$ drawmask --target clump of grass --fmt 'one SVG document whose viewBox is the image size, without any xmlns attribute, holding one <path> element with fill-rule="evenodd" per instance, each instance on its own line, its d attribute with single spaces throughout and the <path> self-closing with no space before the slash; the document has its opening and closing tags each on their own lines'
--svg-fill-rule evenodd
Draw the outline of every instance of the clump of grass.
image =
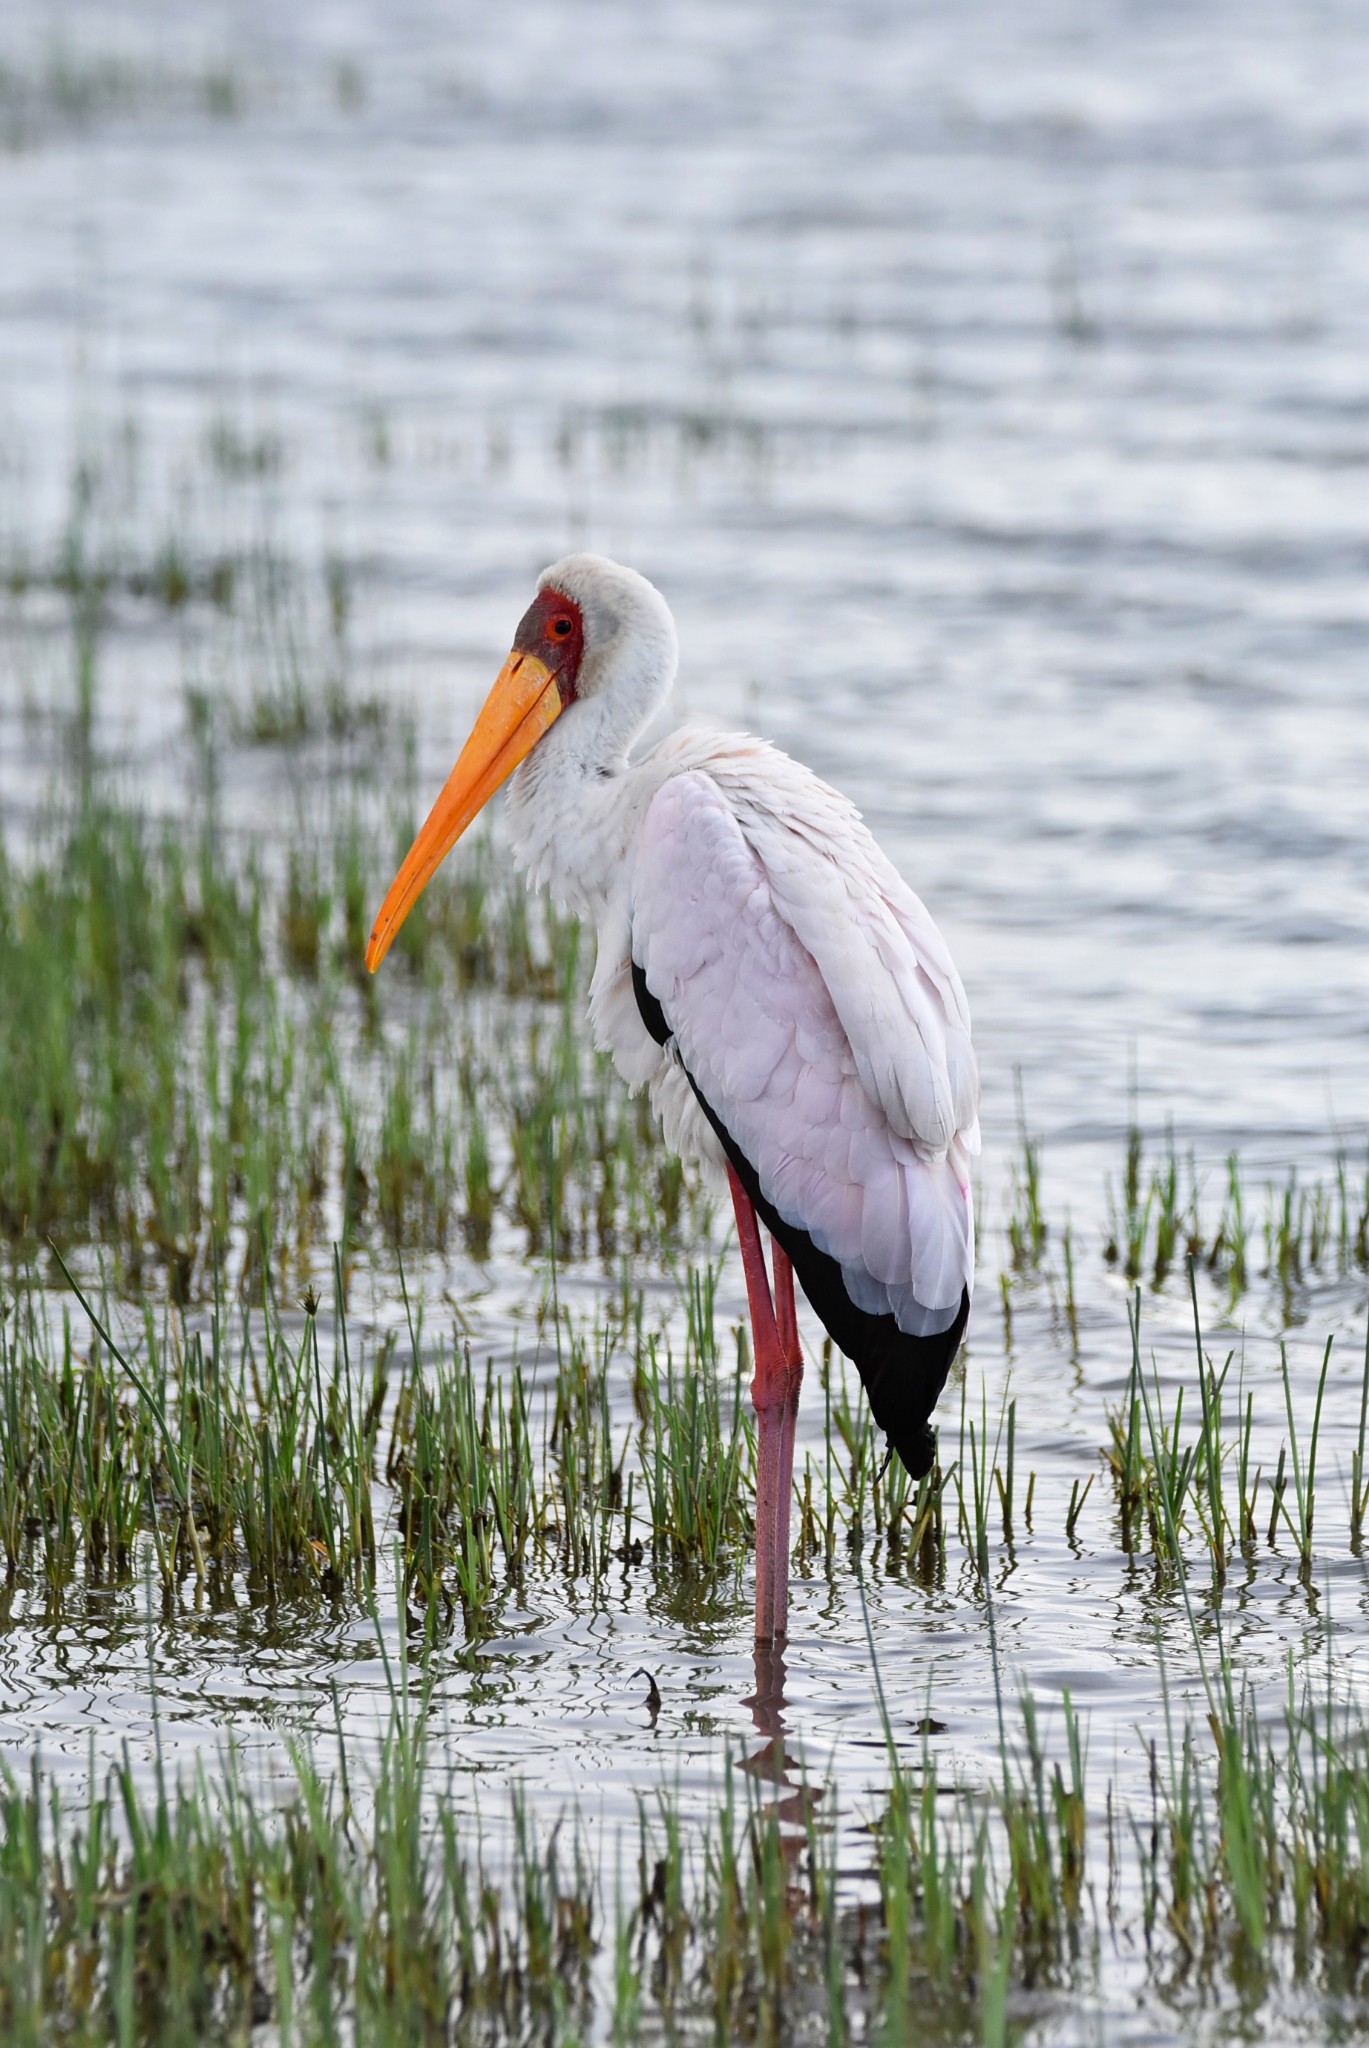
<svg viewBox="0 0 1369 2048">
<path fill-rule="evenodd" d="M 583 1322 L 548 1303 L 537 1370 L 479 1374 L 459 1328 L 441 1348 L 425 1348 L 416 1320 L 402 1369 L 392 1339 L 361 1343 L 350 1329 L 342 1254 L 335 1253 L 330 1315 L 311 1287 L 295 1319 L 280 1307 L 271 1262 L 261 1257 L 261 1302 L 254 1311 L 216 1291 L 206 1322 L 145 1306 L 135 1332 L 122 1335 L 115 1304 L 92 1296 L 55 1252 L 89 1335 L 80 1340 L 71 1316 L 56 1324 L 36 1283 L 19 1288 L 0 1320 L 0 1550 L 11 1578 L 41 1574 L 58 1601 L 79 1577 L 132 1592 L 149 1561 L 169 1594 L 186 1578 L 225 1585 L 234 1580 L 297 1600 L 372 1597 L 381 1529 L 396 1530 L 405 1585 L 437 1628 L 456 1620 L 472 1640 L 490 1632 L 504 1598 L 533 1570 L 583 1584 L 595 1599 L 615 1557 L 665 1576 L 683 1564 L 706 1580 L 733 1580 L 751 1539 L 755 1452 L 743 1343 L 733 1372 L 721 1368 L 715 1320 L 716 1267 L 689 1272 L 683 1280 L 684 1347 L 678 1361 L 663 1330 L 647 1326 L 641 1293 L 626 1293 L 615 1314 Z M 633 1388 L 641 1424 L 632 1430 L 610 1420 L 610 1376 Z"/>
<path fill-rule="evenodd" d="M 1178 1384 L 1170 1407 L 1159 1381 L 1147 1389 L 1141 1364 L 1139 1296 L 1131 1311 L 1132 1365 L 1123 1401 L 1106 1415 L 1111 1439 L 1103 1454 L 1114 1481 L 1123 1550 L 1149 1548 L 1158 1559 L 1179 1570 L 1183 1560 L 1175 1546 L 1196 1530 L 1218 1583 L 1225 1577 L 1233 1549 L 1238 1547 L 1248 1564 L 1254 1561 L 1261 1523 L 1257 1513 L 1264 1468 L 1255 1461 L 1255 1391 L 1238 1378 L 1233 1401 L 1229 1393 L 1234 1352 L 1217 1368 L 1204 1351 L 1194 1268 L 1190 1263 L 1190 1285 L 1197 1366 L 1197 1389 Z M 1266 1545 L 1272 1550 L 1283 1526 L 1294 1542 L 1304 1580 L 1312 1563 L 1318 1446 L 1331 1354 L 1329 1339 L 1322 1356 L 1305 1437 L 1300 1431 L 1286 1346 L 1280 1346 L 1283 1411 L 1287 1429 L 1269 1488 Z M 1356 1454 L 1352 1454 L 1350 1536 L 1353 1547 L 1362 1521 L 1363 1487 Z M 1197 1412 L 1190 1431 L 1185 1422 L 1185 1403 L 1193 1416 L 1195 1391 Z"/>
<path fill-rule="evenodd" d="M 119 1343 L 108 1318 L 72 1283 L 94 1334 L 88 1357 L 77 1361 L 68 1321 L 58 1353 L 29 1293 L 19 1298 L 12 1332 L 0 1327 L 0 1384 L 18 1458 L 6 1462 L 5 1561 L 13 1574 L 24 1560 L 23 1531 L 38 1530 L 47 1552 L 49 1585 L 57 1592 L 75 1575 L 78 1541 L 89 1573 L 132 1583 L 134 1538 L 146 1528 L 167 1590 L 186 1574 L 233 1576 L 244 1561 L 249 1585 L 359 1587 L 371 1581 L 377 1559 L 371 1478 L 386 1390 L 383 1349 L 370 1379 L 351 1371 L 339 1268 L 334 1352 L 326 1372 L 319 1346 L 316 1300 L 307 1298 L 302 1334 L 291 1344 L 269 1293 L 256 1336 L 245 1330 L 235 1355 L 229 1352 L 224 1304 L 217 1301 L 208 1332 L 162 1329 L 148 1308 L 136 1346 Z"/>
<path fill-rule="evenodd" d="M 653 1540 L 677 1560 L 700 1563 L 706 1571 L 716 1568 L 730 1547 L 735 1557 L 752 1528 L 756 1449 L 749 1399 L 749 1359 L 740 1332 L 729 1400 L 724 1401 L 714 1311 L 718 1271 L 712 1267 L 691 1270 L 686 1278 L 686 1352 L 680 1368 L 649 1339 L 640 1358 L 633 1389 L 644 1424 L 644 1505 L 650 1516 Z"/>
<path fill-rule="evenodd" d="M 439 1106 L 435 1053 L 431 1047 L 422 1048 L 414 1035 L 389 1064 L 375 1162 L 374 1181 L 379 1213 L 392 1246 L 416 1244 L 446 1249 L 458 1187 L 456 1138 L 450 1119 Z"/>
<path fill-rule="evenodd" d="M 1001 1511 L 1004 1544 L 1011 1548 L 1014 1539 L 1013 1506 L 1016 1493 L 1016 1402 L 1004 1394 L 991 1443 L 988 1425 L 987 1390 L 981 1385 L 981 1403 L 978 1424 L 968 1408 L 967 1379 L 961 1378 L 960 1452 L 951 1474 L 957 1497 L 957 1524 L 973 1569 L 981 1581 L 987 1579 L 990 1563 L 990 1530 L 996 1501 Z"/>
<path fill-rule="evenodd" d="M 1288 1518 L 1304 1574 L 1311 1570 L 1312 1540 L 1315 1505 L 1315 1477 L 1322 1408 L 1334 1340 L 1328 1336 L 1318 1379 L 1315 1406 L 1306 1458 L 1300 1456 L 1286 1344 L 1280 1344 L 1280 1361 L 1296 1497 L 1297 1519 Z"/>
<path fill-rule="evenodd" d="M 1227 1196 L 1217 1228 L 1207 1252 L 1207 1263 L 1210 1270 L 1228 1273 L 1233 1302 L 1246 1289 L 1248 1282 L 1246 1251 L 1248 1237 L 1243 1186 L 1238 1158 L 1233 1152 L 1227 1159 Z"/>
<path fill-rule="evenodd" d="M 1041 1143 L 1028 1130 L 1020 1067 L 1014 1073 L 1020 1155 L 1013 1168 L 1013 1209 L 1009 1220 L 1008 1233 L 1013 1266 L 1018 1269 L 1039 1267 L 1049 1232 L 1041 1201 Z"/>
<path fill-rule="evenodd" d="M 1251 1238 L 1265 1246 L 1264 1277 L 1281 1289 L 1286 1310 L 1313 1274 L 1335 1279 L 1369 1267 L 1369 1170 L 1359 1188 L 1353 1188 L 1344 1153 L 1337 1157 L 1334 1182 L 1302 1182 L 1292 1173 L 1282 1186 L 1266 1184 L 1263 1223 L 1254 1228 L 1240 1160 L 1234 1152 L 1226 1160 L 1223 1200 L 1215 1227 L 1205 1220 L 1197 1167 L 1190 1152 L 1183 1179 L 1171 1129 L 1161 1165 L 1145 1174 L 1143 1133 L 1133 1121 L 1118 1197 L 1109 1189 L 1110 1226 L 1104 1257 L 1134 1282 L 1148 1270 L 1152 1286 L 1161 1288 L 1181 1261 L 1193 1260 L 1227 1283 L 1233 1303 L 1251 1286 Z"/>
<path fill-rule="evenodd" d="M 0 1145 L 8 1162 L 0 1204 L 0 1232 L 23 1243 L 73 1224 L 130 1243 L 138 1267 L 145 1235 L 159 1237 L 176 1253 L 181 1223 L 196 1224 L 203 1206 L 201 1126 L 181 1047 L 191 1007 L 184 970 L 195 958 L 207 989 L 222 1003 L 235 983 L 243 1006 L 251 1004 L 244 984 L 261 965 L 259 881 L 251 870 L 233 879 L 218 868 L 208 850 L 150 833 L 133 817 L 93 800 L 56 828 L 51 860 L 25 872 L 0 864 Z"/>
<path fill-rule="evenodd" d="M 221 476 L 231 481 L 269 478 L 279 474 L 285 464 L 285 446 L 281 434 L 269 428 L 246 429 L 229 416 L 222 414 L 213 420 L 205 436 L 205 450 L 212 468 Z"/>
<path fill-rule="evenodd" d="M 488 1631 L 500 1585 L 496 1560 L 516 1583 L 534 1547 L 543 1545 L 549 1506 L 539 1487 L 530 1442 L 528 1393 L 520 1372 L 507 1390 L 487 1372 L 481 1400 L 468 1354 L 444 1358 L 434 1375 L 423 1372 L 415 1345 L 413 1369 L 401 1392 L 386 1474 L 396 1490 L 410 1582 L 429 1604 L 452 1597 L 447 1588 L 454 1587 L 468 1638 Z"/>
<path fill-rule="evenodd" d="M 1104 1252 L 1108 1263 L 1120 1265 L 1127 1280 L 1138 1280 L 1149 1264 L 1152 1286 L 1161 1288 L 1180 1257 L 1200 1257 L 1203 1247 L 1195 1163 L 1191 1155 L 1187 1163 L 1187 1195 L 1181 1194 L 1181 1173 L 1172 1127 L 1168 1130 L 1163 1161 L 1147 1178 L 1144 1172 L 1144 1137 L 1134 1115 L 1128 1131 L 1126 1160 L 1120 1183 L 1120 1202 L 1109 1191 L 1110 1229 Z"/>
<path fill-rule="evenodd" d="M 1175 1546 L 1192 1514 L 1208 1546 L 1218 1577 L 1224 1572 L 1231 1527 L 1223 1489 L 1223 1473 L 1230 1450 L 1223 1437 L 1223 1395 L 1232 1357 L 1217 1374 L 1203 1355 L 1194 1295 L 1195 1333 L 1198 1337 L 1199 1417 L 1193 1436 L 1186 1440 L 1184 1422 L 1185 1386 L 1178 1386 L 1171 1413 L 1167 1413 L 1158 1383 L 1149 1399 L 1142 1379 L 1139 1296 L 1131 1311 L 1132 1365 L 1123 1404 L 1107 1414 L 1111 1441 L 1104 1454 L 1115 1480 L 1124 1551 L 1133 1552 L 1147 1539 L 1156 1557 L 1175 1561 Z"/>
</svg>

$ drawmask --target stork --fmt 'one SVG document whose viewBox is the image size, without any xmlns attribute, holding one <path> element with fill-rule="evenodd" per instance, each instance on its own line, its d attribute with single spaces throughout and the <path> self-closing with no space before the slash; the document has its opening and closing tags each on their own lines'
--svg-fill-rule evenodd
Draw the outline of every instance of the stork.
<svg viewBox="0 0 1369 2048">
<path fill-rule="evenodd" d="M 977 1153 L 979 1084 L 963 987 L 940 931 L 845 798 L 775 747 L 752 737 L 685 725 L 634 761 L 631 746 L 668 697 L 679 660 L 674 620 L 658 590 L 633 569 L 581 552 L 548 567 L 457 763 L 388 891 L 368 942 L 366 965 L 374 972 L 438 864 L 497 789 L 508 780 L 507 824 L 513 858 L 530 880 L 598 930 L 589 1008 L 595 1034 L 632 1090 L 647 1087 L 666 1142 L 730 1188 L 751 1321 L 757 1427 L 756 1641 L 776 1645 L 786 1638 L 792 1469 L 803 1360 L 795 1308 L 795 1276 L 819 1320 L 859 1371 L 875 1420 L 914 1479 L 930 1470 L 936 1446 L 929 1420 L 967 1326 L 974 1267 L 970 1158 Z M 773 1292 L 760 1226 L 773 1240 Z"/>
</svg>

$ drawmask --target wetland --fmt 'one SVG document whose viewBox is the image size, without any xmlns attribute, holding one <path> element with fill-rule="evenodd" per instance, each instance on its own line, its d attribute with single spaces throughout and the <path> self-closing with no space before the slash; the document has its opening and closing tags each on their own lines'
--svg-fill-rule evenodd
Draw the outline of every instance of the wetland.
<svg viewBox="0 0 1369 2048">
<path fill-rule="evenodd" d="M 646 29 L 625 10 L 595 14 L 532 136 L 518 108 L 556 10 L 464 26 L 339 11 L 12 10 L 0 56 L 0 836 L 0 2028 L 15 2042 L 1355 2040 L 1366 2028 L 1369 1885 L 1365 1707 L 1369 1198 L 1365 462 L 1369 158 L 1359 17 L 1206 7 L 1160 28 L 1121 10 L 985 9 L 992 65 L 931 14 L 817 10 L 802 36 L 689 0 Z M 929 1479 L 909 1485 L 805 1313 L 789 1645 L 758 1658 L 749 1640 L 754 1451 L 742 1277 L 729 1224 L 593 1050 L 583 1012 L 594 938 L 522 891 L 493 828 L 447 863 L 375 981 L 360 964 L 370 916 L 497 666 L 541 563 L 580 543 L 632 559 L 666 590 L 685 645 L 679 709 L 764 732 L 849 791 L 946 931 L 969 991 L 985 1087 L 976 1304 Z M 643 112 L 669 86 L 669 134 Z"/>
</svg>

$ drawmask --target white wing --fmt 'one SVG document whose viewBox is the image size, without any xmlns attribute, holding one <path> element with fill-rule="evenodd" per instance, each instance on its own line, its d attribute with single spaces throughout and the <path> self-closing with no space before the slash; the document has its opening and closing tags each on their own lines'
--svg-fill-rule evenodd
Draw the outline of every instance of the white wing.
<svg viewBox="0 0 1369 2048">
<path fill-rule="evenodd" d="M 879 852 L 850 805 L 784 755 L 757 746 L 666 780 L 647 809 L 634 860 L 631 907 L 632 950 L 675 1035 L 682 1061 L 709 1104 L 755 1168 L 766 1199 L 840 1264 L 851 1300 L 871 1314 L 894 1313 L 900 1328 L 921 1336 L 950 1326 L 973 1274 L 973 1228 L 967 1154 L 977 1148 L 978 1083 L 964 995 L 944 943 L 922 905 Z"/>
</svg>

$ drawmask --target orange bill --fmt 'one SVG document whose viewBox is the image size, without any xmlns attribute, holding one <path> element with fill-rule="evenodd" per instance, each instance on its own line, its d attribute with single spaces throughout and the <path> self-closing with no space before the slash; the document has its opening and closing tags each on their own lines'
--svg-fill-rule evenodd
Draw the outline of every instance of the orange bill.
<svg viewBox="0 0 1369 2048">
<path fill-rule="evenodd" d="M 393 881 L 374 924 L 365 954 L 367 968 L 373 973 L 381 963 L 422 890 L 461 834 L 556 719 L 563 707 L 557 682 L 548 667 L 535 655 L 513 651 L 488 696 L 457 763 Z"/>
</svg>

